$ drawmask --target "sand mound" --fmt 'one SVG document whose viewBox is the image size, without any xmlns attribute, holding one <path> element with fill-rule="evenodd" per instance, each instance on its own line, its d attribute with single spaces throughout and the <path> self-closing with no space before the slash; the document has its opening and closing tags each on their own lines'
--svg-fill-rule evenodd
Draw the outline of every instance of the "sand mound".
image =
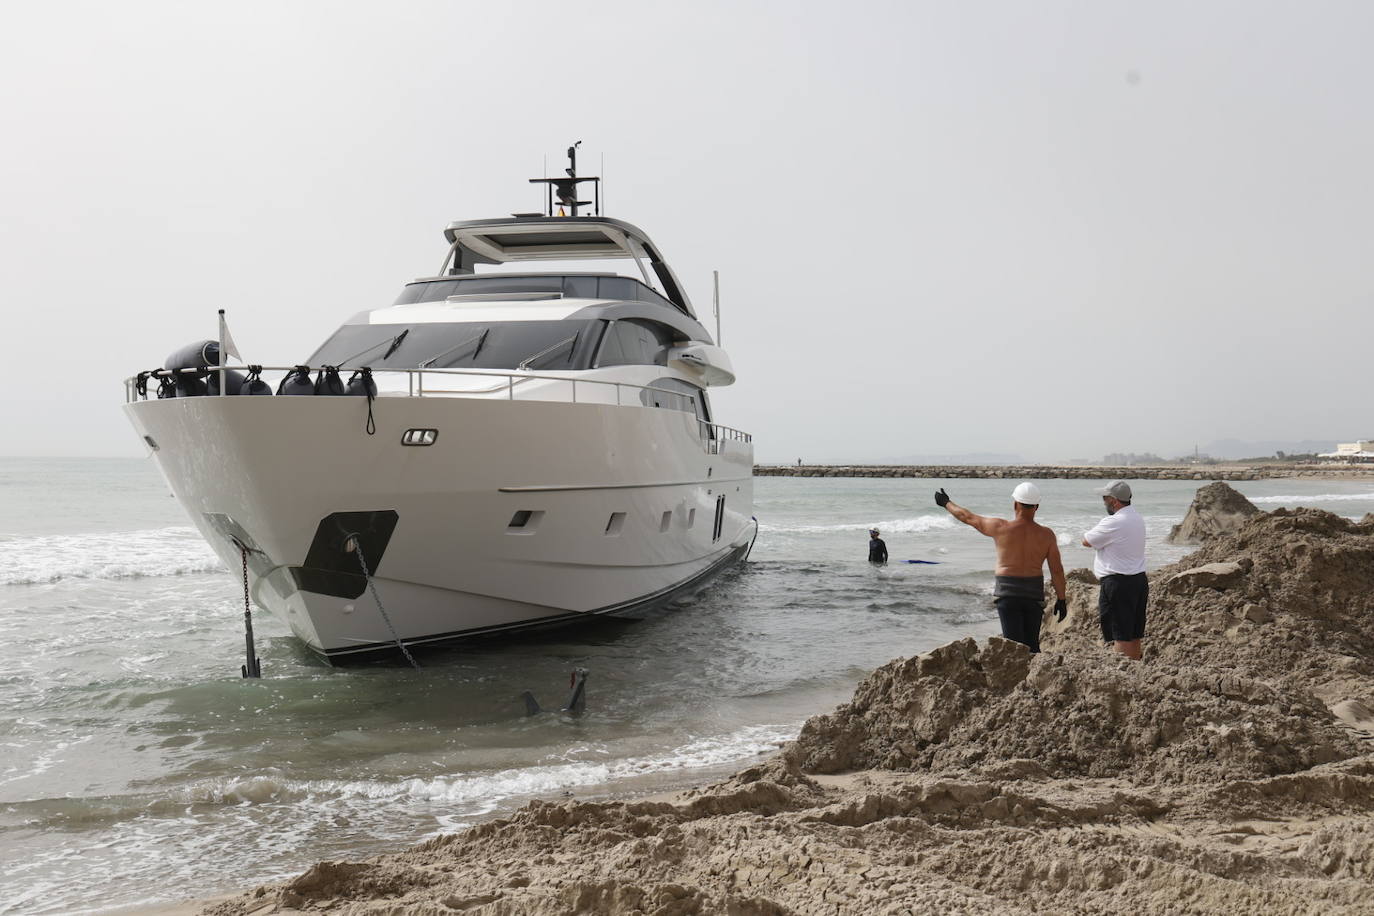
<svg viewBox="0 0 1374 916">
<path fill-rule="evenodd" d="M 1181 523 L 1173 527 L 1165 540 L 1170 543 L 1197 543 L 1218 535 L 1232 533 L 1239 529 L 1247 520 L 1260 512 L 1248 499 L 1224 482 L 1218 480 L 1198 490 Z"/>
<path fill-rule="evenodd" d="M 1107 656 L 1032 655 L 1018 644 L 993 637 L 981 650 L 973 639 L 960 640 L 921 657 L 889 663 L 860 684 L 853 701 L 828 715 L 811 718 L 785 756 L 806 772 L 823 773 L 872 768 L 995 773 L 1022 760 L 1053 776 L 1117 777 L 1137 783 L 1194 783 L 1289 773 L 1360 754 L 1360 746 L 1339 727 L 1322 704 L 1306 691 L 1283 691 L 1249 678 L 1154 664 L 1147 667 Z"/>
<path fill-rule="evenodd" d="M 1374 522 L 1355 522 L 1317 509 L 1278 510 L 1253 516 L 1234 534 L 1216 537 L 1186 559 L 1152 573 L 1146 644 L 1150 662 L 1180 667 L 1203 665 L 1284 688 L 1312 691 L 1327 704 L 1353 699 L 1374 705 Z M 1070 619 L 1063 628 L 1052 628 L 1042 641 L 1047 650 L 1083 649 L 1099 644 L 1095 581 L 1089 572 L 1076 570 L 1070 574 Z"/>
<path fill-rule="evenodd" d="M 923 656 L 890 662 L 859 684 L 851 702 L 807 722 L 798 738 L 769 760 L 673 800 L 625 803 L 534 802 L 512 816 L 363 863 L 321 863 L 288 884 L 259 888 L 209 911 L 225 915 L 326 910 L 332 914 L 702 914 L 777 916 L 796 914 L 1265 913 L 1319 916 L 1374 913 L 1374 599 L 1374 516 L 1357 524 L 1322 511 L 1281 511 L 1251 515 L 1235 532 L 1213 535 L 1197 554 L 1153 574 L 1145 663 L 1133 663 L 1103 651 L 1096 615 L 1096 582 L 1086 569 L 1070 573 L 1070 618 L 1049 628 L 1039 657 L 1006 640 L 959 640 Z"/>
</svg>

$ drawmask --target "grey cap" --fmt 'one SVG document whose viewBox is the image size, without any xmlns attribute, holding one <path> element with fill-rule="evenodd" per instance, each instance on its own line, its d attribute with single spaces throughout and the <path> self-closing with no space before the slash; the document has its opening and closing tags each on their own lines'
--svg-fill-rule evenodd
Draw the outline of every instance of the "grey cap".
<svg viewBox="0 0 1374 916">
<path fill-rule="evenodd" d="M 871 535 L 879 535 L 880 533 L 879 529 L 875 527 L 868 530 Z"/>
<path fill-rule="evenodd" d="M 1097 493 L 1102 496 L 1110 496 L 1122 502 L 1129 502 L 1132 498 L 1132 492 L 1130 486 L 1124 481 L 1118 480 L 1106 487 L 1097 489 Z"/>
</svg>

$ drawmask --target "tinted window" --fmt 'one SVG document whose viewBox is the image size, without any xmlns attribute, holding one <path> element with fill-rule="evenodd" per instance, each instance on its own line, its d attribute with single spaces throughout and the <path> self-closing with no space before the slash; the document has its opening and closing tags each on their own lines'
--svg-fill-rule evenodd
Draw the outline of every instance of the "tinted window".
<svg viewBox="0 0 1374 916">
<path fill-rule="evenodd" d="M 631 361 L 626 358 L 625 353 L 620 341 L 620 337 L 615 326 L 618 322 L 611 322 L 604 333 L 599 354 L 595 362 L 595 366 L 613 366 L 631 364 Z"/>
<path fill-rule="evenodd" d="M 624 319 L 612 322 L 603 339 L 602 352 L 595 365 L 600 366 L 629 365 L 663 365 L 666 361 L 666 351 L 672 342 L 671 331 L 658 324 L 637 319 Z"/>
<path fill-rule="evenodd" d="M 565 279 L 563 289 L 565 297 L 593 299 L 598 298 L 598 277 L 576 277 L 570 276 Z"/>
<path fill-rule="evenodd" d="M 563 287 L 563 278 L 558 276 L 541 276 L 537 277 L 480 277 L 418 282 L 407 285 L 394 304 L 409 304 L 420 302 L 442 301 L 453 295 L 498 292 L 560 292 Z"/>
<path fill-rule="evenodd" d="M 634 300 L 642 298 L 638 291 L 643 288 L 639 282 L 625 278 L 613 277 L 602 277 L 599 282 L 598 297 L 603 299 L 622 300 Z"/>
<path fill-rule="evenodd" d="M 701 390 L 694 385 L 677 379 L 664 378 L 653 381 L 648 388 L 641 390 L 641 402 L 647 406 L 674 409 L 696 414 L 701 419 L 705 418 L 700 402 Z"/>
<path fill-rule="evenodd" d="M 533 276 L 491 276 L 419 281 L 407 285 L 395 301 L 396 305 L 441 301 L 452 295 L 505 292 L 560 292 L 566 297 L 650 302 L 677 309 L 667 299 L 637 280 L 622 277 L 537 275 Z"/>
<path fill-rule="evenodd" d="M 347 325 L 337 331 L 310 359 L 310 365 L 369 366 L 375 368 L 418 368 L 423 362 L 432 368 L 467 368 L 514 369 L 527 359 L 531 370 L 562 370 L 587 368 L 595 347 L 600 321 L 543 321 L 443 323 L 404 325 Z"/>
<path fill-rule="evenodd" d="M 420 301 L 421 296 L 430 284 L 422 283 L 413 283 L 407 285 L 395 301 L 395 305 L 410 304 Z"/>
</svg>

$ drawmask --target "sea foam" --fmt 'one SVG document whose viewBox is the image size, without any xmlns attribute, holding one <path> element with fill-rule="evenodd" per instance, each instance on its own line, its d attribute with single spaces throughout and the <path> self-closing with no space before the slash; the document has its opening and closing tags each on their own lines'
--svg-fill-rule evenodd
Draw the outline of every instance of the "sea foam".
<svg viewBox="0 0 1374 916">
<path fill-rule="evenodd" d="M 96 534 L 15 537 L 0 539 L 0 585 L 27 585 L 51 583 L 67 579 L 112 579 L 169 576 L 215 571 L 225 567 L 191 526 Z"/>
<path fill-rule="evenodd" d="M 1374 502 L 1374 493 L 1345 493 L 1343 494 L 1285 495 L 1250 497 L 1250 502 L 1260 504 L 1310 505 L 1322 502 L 1336 502 L 1359 501 Z"/>
<path fill-rule="evenodd" d="M 794 738 L 801 724 L 747 726 L 726 734 L 701 737 L 658 754 L 618 760 L 570 760 L 490 773 L 457 774 L 430 778 L 342 780 L 296 780 L 275 772 L 235 778 L 206 781 L 180 789 L 168 801 L 174 805 L 196 804 L 233 805 L 312 801 L 316 803 L 358 800 L 459 805 L 467 817 L 488 813 L 509 799 L 543 795 L 572 788 L 607 784 L 623 779 L 694 770 L 734 763 L 774 750 L 783 741 Z"/>
<path fill-rule="evenodd" d="M 764 532 L 816 533 L 850 531 L 865 531 L 876 526 L 885 535 L 889 533 L 920 533 L 931 531 L 952 529 L 959 526 L 955 519 L 948 515 L 923 515 L 917 517 L 862 523 L 849 523 L 825 525 L 778 525 L 760 524 L 760 530 Z"/>
</svg>

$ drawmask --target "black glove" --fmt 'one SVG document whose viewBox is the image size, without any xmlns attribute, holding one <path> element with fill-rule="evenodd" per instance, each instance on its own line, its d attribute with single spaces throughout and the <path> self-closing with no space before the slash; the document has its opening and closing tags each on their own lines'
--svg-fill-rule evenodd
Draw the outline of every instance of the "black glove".
<svg viewBox="0 0 1374 916">
<path fill-rule="evenodd" d="M 1066 617 L 1067 611 L 1067 604 L 1066 599 L 1061 598 L 1056 600 L 1054 607 L 1054 611 L 1057 621 L 1062 623 Z"/>
<path fill-rule="evenodd" d="M 938 507 L 945 508 L 950 501 L 950 498 L 943 488 L 941 488 L 935 492 L 935 501 Z"/>
</svg>

